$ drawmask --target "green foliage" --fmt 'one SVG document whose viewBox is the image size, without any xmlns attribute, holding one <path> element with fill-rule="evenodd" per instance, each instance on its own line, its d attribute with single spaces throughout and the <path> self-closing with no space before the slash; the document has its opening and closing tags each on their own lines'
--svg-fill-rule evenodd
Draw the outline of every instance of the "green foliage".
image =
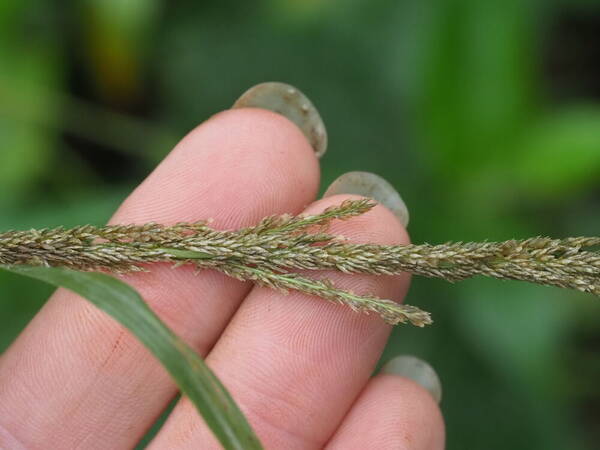
<svg viewBox="0 0 600 450">
<path fill-rule="evenodd" d="M 41 128 L 31 119 L 43 115 L 54 115 L 59 107 L 52 96 L 42 89 L 44 85 L 58 84 L 61 70 L 60 61 L 54 45 L 34 40 L 23 41 L 17 39 L 18 34 L 14 29 L 14 25 L 3 27 L 1 22 L 18 22 L 18 13 L 20 9 L 15 2 L 9 0 L 0 11 L 0 61 L 4 62 L 0 67 L 0 134 L 2 149 L 0 153 L 0 192 L 11 192 L 11 199 L 0 198 L 0 203 L 5 205 L 11 201 L 19 200 L 32 181 L 37 180 L 46 168 L 55 150 L 54 143 L 55 131 Z"/>
<path fill-rule="evenodd" d="M 522 144 L 523 150 L 514 162 L 516 175 L 525 189 L 537 196 L 543 196 L 548 199 L 572 195 L 582 189 L 591 188 L 597 180 L 600 173 L 600 108 L 592 105 L 585 107 L 572 107 L 542 119 L 531 127 Z"/>
<path fill-rule="evenodd" d="M 58 287 L 64 287 L 82 296 L 110 315 L 131 331 L 160 361 L 171 375 L 181 390 L 191 400 L 221 443 L 226 449 L 253 450 L 262 447 L 241 412 L 223 386 L 202 360 L 189 346 L 172 332 L 152 311 L 133 288 L 111 276 L 100 273 L 81 272 L 60 268 L 16 266 L 0 266 L 5 270 L 40 280 Z"/>
<path fill-rule="evenodd" d="M 166 154 L 171 146 L 160 143 L 158 152 L 149 148 L 157 141 L 149 130 L 168 129 L 171 136 L 181 136 L 216 111 L 226 108 L 249 86 L 269 79 L 298 85 L 317 105 L 329 130 L 330 148 L 322 163 L 324 186 L 346 170 L 373 171 L 387 178 L 400 191 L 410 210 L 413 243 L 518 238 L 542 233 L 556 237 L 597 233 L 598 148 L 600 137 L 598 91 L 586 91 L 577 99 L 560 97 L 563 86 L 552 87 L 560 73 L 547 69 L 548 54 L 578 54 L 555 26 L 567 15 L 579 17 L 578 25 L 598 19 L 598 1 L 479 0 L 375 0 L 288 2 L 278 0 L 162 3 L 162 9 L 155 0 L 127 2 L 132 9 L 119 14 L 116 37 L 106 20 L 92 34 L 89 8 L 100 8 L 96 17 L 111 18 L 101 1 L 88 1 L 83 8 L 64 8 L 43 0 L 34 9 L 16 0 L 0 1 L 0 75 L 12 74 L 9 83 L 0 76 L 0 168 L 14 166 L 0 179 L 1 229 L 103 223 L 126 192 L 141 180 L 137 174 L 116 187 L 104 184 L 96 166 L 74 156 L 71 145 L 56 138 L 66 130 L 93 143 L 111 144 L 111 156 L 136 155 L 135 167 L 146 167 Z M 436 325 L 425 330 L 396 329 L 385 357 L 406 351 L 428 359 L 440 374 L 446 390 L 442 406 L 447 421 L 449 449 L 478 448 L 582 448 L 598 441 L 597 412 L 600 399 L 596 368 L 597 360 L 580 342 L 598 342 L 598 303 L 570 301 L 567 291 L 528 289 L 514 282 L 466 282 L 450 287 L 443 282 L 416 279 L 406 302 L 419 304 L 436 316 Z M 0 276 L 2 294 L 0 348 L 5 348 L 47 295 L 47 291 L 10 275 Z M 119 111 L 147 126 L 120 130 L 100 115 L 83 114 L 71 103 L 61 112 L 44 98 L 36 98 L 40 86 L 54 93 L 74 93 L 102 111 L 115 112 L 114 105 L 127 105 Z M 124 44 L 118 66 L 126 83 L 114 84 L 95 68 L 103 65 L 99 49 L 110 49 L 117 38 Z M 28 101 L 43 121 L 17 115 Z M 590 49 L 594 33 L 581 32 L 581 45 Z M 590 386 L 584 398 L 573 395 L 573 386 Z M 70 68 L 78 82 L 70 84 L 60 71 Z M 582 77 L 594 61 L 573 70 Z M 512 320 L 516 308 L 523 316 Z M 547 439 L 560 433 L 563 439 Z"/>
</svg>

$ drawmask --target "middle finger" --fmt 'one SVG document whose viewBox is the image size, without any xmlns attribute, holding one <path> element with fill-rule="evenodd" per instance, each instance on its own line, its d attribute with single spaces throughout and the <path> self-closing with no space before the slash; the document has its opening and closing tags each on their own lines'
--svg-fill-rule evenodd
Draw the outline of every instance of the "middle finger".
<svg viewBox="0 0 600 450">
<path fill-rule="evenodd" d="M 346 307 L 330 303 L 303 293 L 292 292 L 287 296 L 267 288 L 255 287 L 243 303 L 207 360 L 241 407 L 266 448 L 321 448 L 335 430 L 368 379 L 382 351 L 391 328 L 375 315 L 368 316 L 352 312 Z M 399 220 L 387 209 L 379 205 L 362 216 L 332 224 L 332 233 L 345 236 L 354 242 L 390 244 L 407 244 L 408 237 Z M 200 442 L 205 449 L 213 439 L 185 397 L 176 408 L 150 448 L 197 448 Z M 409 276 L 394 277 L 327 273 L 327 277 L 340 287 L 357 292 L 400 300 L 408 286 Z M 334 196 L 317 202 L 305 212 L 313 215 L 327 207 L 339 204 L 349 196 Z"/>
</svg>

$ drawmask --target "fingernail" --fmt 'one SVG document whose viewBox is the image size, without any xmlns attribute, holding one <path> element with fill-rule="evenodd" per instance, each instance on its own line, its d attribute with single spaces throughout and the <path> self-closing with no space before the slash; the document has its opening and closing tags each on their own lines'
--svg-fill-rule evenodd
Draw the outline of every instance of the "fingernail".
<svg viewBox="0 0 600 450">
<path fill-rule="evenodd" d="M 252 87 L 242 94 L 234 104 L 232 108 L 254 107 L 269 110 L 283 115 L 298 126 L 311 144 L 318 158 L 322 157 L 325 153 L 327 148 L 327 133 L 319 112 L 309 99 L 298 89 L 288 84 L 277 82 L 265 82 Z"/>
<path fill-rule="evenodd" d="M 329 187 L 323 196 L 329 196 L 339 194 L 354 194 L 372 198 L 386 207 L 396 215 L 405 228 L 409 222 L 409 212 L 404 202 L 398 193 L 391 184 L 381 177 L 373 173 L 356 171 L 346 173 L 337 178 Z"/>
<path fill-rule="evenodd" d="M 382 368 L 380 373 L 386 374 L 403 376 L 412 380 L 426 389 L 433 397 L 438 404 L 441 402 L 442 394 L 442 386 L 439 377 L 433 368 L 426 362 L 416 357 L 409 355 L 402 355 L 394 358 L 387 362 Z"/>
</svg>

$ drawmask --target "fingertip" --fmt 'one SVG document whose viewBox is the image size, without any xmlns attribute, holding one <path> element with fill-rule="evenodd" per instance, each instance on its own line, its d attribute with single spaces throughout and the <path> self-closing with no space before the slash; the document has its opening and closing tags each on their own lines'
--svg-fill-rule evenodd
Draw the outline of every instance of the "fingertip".
<svg viewBox="0 0 600 450">
<path fill-rule="evenodd" d="M 389 374 L 381 374 L 372 379 L 361 394 L 328 444 L 327 449 L 357 449 L 364 448 L 422 450 L 432 450 L 443 449 L 445 444 L 445 427 L 441 410 L 429 392 L 417 383 L 405 377 Z"/>
<path fill-rule="evenodd" d="M 325 192 L 324 196 L 328 196 L 336 194 L 355 194 L 364 196 L 372 199 L 383 205 L 393 213 L 404 227 L 407 227 L 410 219 L 410 215 L 405 202 L 393 185 L 381 176 L 370 172 L 358 171 L 344 173 L 332 182 Z"/>
<path fill-rule="evenodd" d="M 249 225 L 266 215 L 287 212 L 297 213 L 300 208 L 294 206 L 294 210 L 287 210 L 282 205 L 305 205 L 314 199 L 318 189 L 320 173 L 318 161 L 311 146 L 298 127 L 284 117 L 273 112 L 256 108 L 242 108 L 220 112 L 190 131 L 176 146 L 165 159 L 130 196 L 116 213 L 111 222 L 127 223 L 152 221 L 164 223 L 213 218 L 215 226 L 229 228 Z M 247 210 L 251 205 L 258 206 L 253 214 L 240 214 L 240 210 Z"/>
<path fill-rule="evenodd" d="M 398 219 L 396 215 L 386 207 L 378 203 L 374 207 L 364 214 L 342 221 L 333 221 L 330 226 L 328 232 L 334 235 L 342 236 L 350 242 L 362 244 L 398 245 L 410 245 L 410 238 L 406 229 Z M 396 276 L 375 276 L 363 274 L 356 274 L 349 276 L 341 276 L 347 284 L 346 288 L 366 293 L 377 292 L 386 298 L 391 298 L 402 302 L 407 293 L 410 285 L 411 274 L 406 271 Z M 305 210 L 305 214 L 316 214 L 330 207 L 337 206 L 347 200 L 358 200 L 366 197 L 352 194 L 336 194 L 317 200 Z"/>
<path fill-rule="evenodd" d="M 184 139 L 193 138 L 198 133 L 209 127 L 213 129 L 215 133 L 236 137 L 248 135 L 267 141 L 271 139 L 275 142 L 287 142 L 292 151 L 297 154 L 294 156 L 311 163 L 318 167 L 318 159 L 310 143 L 297 125 L 283 115 L 265 109 L 252 107 L 245 107 L 225 110 L 217 113 L 191 131 Z M 279 148 L 278 152 L 283 153 L 287 152 L 289 148 Z M 274 147 L 272 150 L 278 151 Z"/>
<path fill-rule="evenodd" d="M 323 156 L 327 148 L 327 131 L 319 112 L 310 99 L 301 91 L 297 88 L 288 84 L 279 82 L 264 82 L 250 88 L 239 97 L 234 104 L 233 108 L 255 107 L 272 111 L 284 116 L 296 125 L 303 133 L 311 144 L 318 158 Z"/>
<path fill-rule="evenodd" d="M 337 232 L 338 231 L 353 242 L 358 243 L 375 243 L 385 245 L 405 245 L 410 243 L 410 238 L 406 229 L 391 210 L 378 202 L 374 207 L 366 213 L 359 216 L 355 217 L 348 221 L 332 223 L 332 228 Z M 334 194 L 323 198 L 315 202 L 306 210 L 306 214 L 315 214 L 329 207 L 339 205 L 347 200 L 356 200 L 369 197 L 352 194 Z"/>
<path fill-rule="evenodd" d="M 392 433 L 396 433 L 406 441 L 421 444 L 406 447 L 412 449 L 443 449 L 445 441 L 445 425 L 440 406 L 428 390 L 420 384 L 413 380 L 403 376 L 388 374 L 384 374 L 377 377 L 375 382 L 381 384 L 379 396 L 382 399 L 388 395 L 391 399 L 386 410 L 387 414 L 395 417 L 400 426 L 392 429 Z"/>
<path fill-rule="evenodd" d="M 401 376 L 408 378 L 416 382 L 427 390 L 438 404 L 442 401 L 442 385 L 440 379 L 435 370 L 430 364 L 423 360 L 412 355 L 400 355 L 393 358 L 383 366 L 380 373 Z"/>
</svg>

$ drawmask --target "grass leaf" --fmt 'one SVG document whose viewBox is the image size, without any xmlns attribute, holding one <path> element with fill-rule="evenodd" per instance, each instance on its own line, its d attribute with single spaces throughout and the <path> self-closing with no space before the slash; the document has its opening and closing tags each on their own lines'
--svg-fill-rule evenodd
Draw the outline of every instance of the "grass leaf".
<svg viewBox="0 0 600 450">
<path fill-rule="evenodd" d="M 152 311 L 135 290 L 124 282 L 103 273 L 81 272 L 56 267 L 0 266 L 4 270 L 34 278 L 57 286 L 66 288 L 82 296 L 113 317 L 132 332 L 159 360 L 169 372 L 183 393 L 191 400 L 221 443 L 227 449 L 258 449 L 262 448 L 259 442 L 242 413 L 226 390 L 200 357 L 165 325 Z"/>
</svg>

